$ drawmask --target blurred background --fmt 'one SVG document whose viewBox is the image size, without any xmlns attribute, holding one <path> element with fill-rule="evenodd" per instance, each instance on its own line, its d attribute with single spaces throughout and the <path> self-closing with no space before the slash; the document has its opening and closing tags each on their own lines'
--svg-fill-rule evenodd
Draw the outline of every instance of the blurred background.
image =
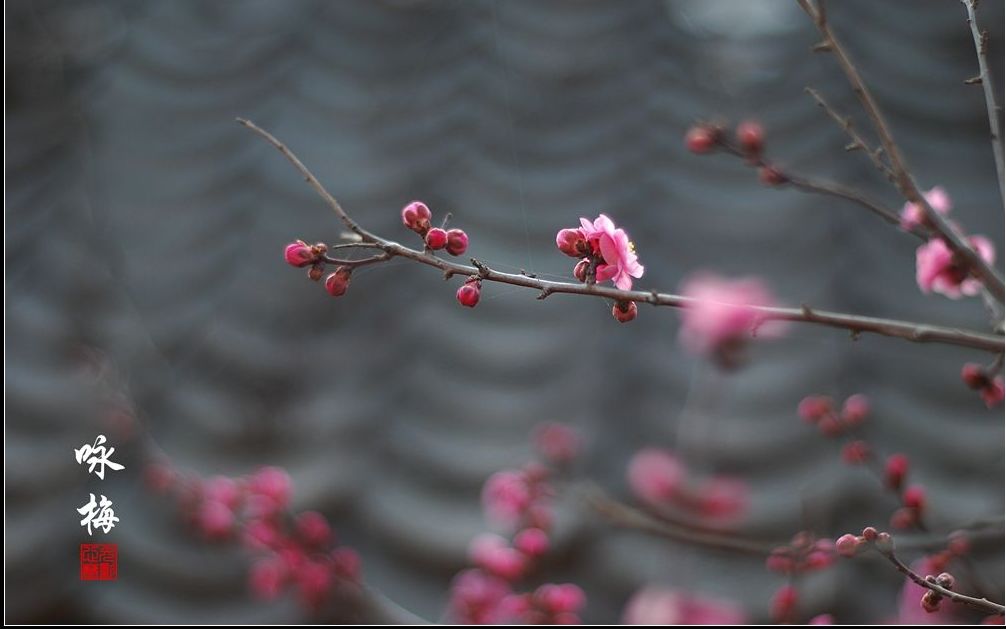
<svg viewBox="0 0 1006 629">
<path fill-rule="evenodd" d="M 293 601 L 255 603 L 247 592 L 247 554 L 200 541 L 179 525 L 171 504 L 143 490 L 139 450 L 122 436 L 111 439 L 124 469 L 96 485 L 71 454 L 101 430 L 120 436 L 144 430 L 175 463 L 203 474 L 244 474 L 263 464 L 282 465 L 295 478 L 295 506 L 321 510 L 362 554 L 366 581 L 407 609 L 432 621 L 442 617 L 450 577 L 465 566 L 468 540 L 486 527 L 477 496 L 488 474 L 526 461 L 530 428 L 544 419 L 570 422 L 589 438 L 581 474 L 626 497 L 625 462 L 644 444 L 672 448 L 698 469 L 741 475 L 751 486 L 753 502 L 742 527 L 753 535 L 784 537 L 806 527 L 828 536 L 886 521 L 894 504 L 867 472 L 841 465 L 837 447 L 796 418 L 795 406 L 806 393 L 867 394 L 875 406 L 865 434 L 883 450 L 907 452 L 931 494 L 932 521 L 944 530 L 1003 511 L 1003 421 L 958 379 L 962 363 L 987 359 L 976 352 L 794 325 L 786 339 L 756 344 L 749 367 L 726 376 L 680 349 L 676 312 L 643 308 L 632 325 L 616 325 L 604 303 L 558 295 L 541 303 L 527 290 L 487 284 L 478 309 L 461 309 L 438 273 L 403 261 L 358 271 L 349 294 L 337 301 L 281 261 L 282 247 L 292 239 L 336 241 L 342 227 L 287 162 L 233 119 L 248 116 L 287 142 L 362 224 L 379 234 L 409 242 L 397 211 L 415 197 L 469 232 L 472 252 L 497 268 L 570 277 L 572 261 L 554 250 L 555 230 L 605 210 L 630 232 L 648 273 L 637 285 L 671 290 L 696 269 L 762 276 L 785 303 L 984 329 L 988 322 L 980 302 L 921 296 L 914 282 L 914 241 L 856 207 L 794 191 L 765 189 L 737 159 L 689 155 L 681 137 L 696 118 L 760 119 L 767 129 L 769 154 L 783 164 L 859 187 L 898 210 L 902 203 L 862 155 L 844 153 L 845 136 L 802 91 L 813 85 L 845 113 L 859 113 L 833 58 L 808 52 L 817 34 L 795 3 L 786 0 L 634 2 L 391 1 L 23 1 L 7 3 L 6 120 L 6 620 L 16 622 L 293 622 L 310 620 Z M 978 71 L 963 8 L 958 2 L 833 2 L 829 15 L 874 90 L 923 186 L 943 185 L 954 199 L 956 219 L 1002 246 L 1003 221 L 981 89 L 962 83 Z M 616 622 L 629 595 L 649 582 L 738 601 L 759 621 L 782 578 L 765 572 L 763 561 L 610 529 L 576 503 L 563 504 L 556 552 L 542 577 L 581 583 L 589 598 L 586 621 Z M 901 581 L 888 565 L 845 562 L 802 583 L 805 616 L 830 610 L 847 623 L 890 618 Z M 106 539 L 120 544 L 120 579 L 114 583 L 81 583 L 76 546 L 85 539 L 74 512 L 97 487 L 115 501 L 121 522 Z M 1003 5 L 982 5 L 995 76 L 1002 77 Z M 980 568 L 1002 598 L 1002 544 Z"/>
</svg>

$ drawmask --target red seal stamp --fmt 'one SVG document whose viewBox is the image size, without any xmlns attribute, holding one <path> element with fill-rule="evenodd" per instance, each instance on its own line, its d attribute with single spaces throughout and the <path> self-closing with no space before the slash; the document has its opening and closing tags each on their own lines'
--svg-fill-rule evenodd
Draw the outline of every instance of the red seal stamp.
<svg viewBox="0 0 1006 629">
<path fill-rule="evenodd" d="M 117 580 L 117 563 L 118 557 L 117 544 L 103 543 L 86 543 L 80 545 L 80 580 Z"/>
</svg>

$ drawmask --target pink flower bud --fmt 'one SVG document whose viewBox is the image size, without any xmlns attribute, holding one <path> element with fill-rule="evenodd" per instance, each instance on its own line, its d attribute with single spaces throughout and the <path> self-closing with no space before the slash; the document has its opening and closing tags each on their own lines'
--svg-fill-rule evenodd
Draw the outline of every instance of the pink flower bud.
<svg viewBox="0 0 1006 629">
<path fill-rule="evenodd" d="M 638 309 L 636 303 L 632 301 L 618 301 L 612 308 L 612 316 L 621 323 L 625 323 L 633 320 L 637 317 Z"/>
<path fill-rule="evenodd" d="M 432 213 L 426 205 L 419 201 L 413 201 L 405 206 L 401 213 L 403 225 L 421 235 L 425 235 L 430 228 L 430 221 L 432 217 Z"/>
<path fill-rule="evenodd" d="M 588 244 L 583 232 L 581 229 L 560 229 L 556 236 L 556 244 L 559 250 L 568 256 L 581 258 L 589 252 Z"/>
<path fill-rule="evenodd" d="M 279 467 L 264 467 L 257 471 L 249 481 L 249 491 L 267 499 L 278 509 L 282 509 L 289 503 L 291 492 L 291 481 L 289 475 Z"/>
<path fill-rule="evenodd" d="M 659 506 L 674 498 L 680 491 L 685 480 L 685 469 L 677 458 L 669 452 L 653 448 L 647 448 L 640 451 L 632 458 L 628 470 L 628 482 L 634 494 L 645 502 Z"/>
<path fill-rule="evenodd" d="M 930 614 L 939 611 L 940 605 L 942 598 L 941 596 L 931 590 L 927 590 L 923 595 L 920 604 L 923 610 Z"/>
<path fill-rule="evenodd" d="M 764 166 L 759 169 L 759 179 L 764 185 L 773 186 L 778 186 L 785 183 L 789 180 L 784 173 L 774 166 Z"/>
<path fill-rule="evenodd" d="M 829 413 L 822 418 L 818 423 L 818 427 L 821 433 L 826 437 L 832 438 L 841 435 L 844 431 L 846 427 L 835 415 Z"/>
<path fill-rule="evenodd" d="M 935 579 L 937 584 L 946 589 L 951 590 L 954 588 L 955 583 L 955 579 L 952 574 L 946 572 L 942 572 Z"/>
<path fill-rule="evenodd" d="M 573 272 L 574 277 L 581 282 L 586 282 L 590 263 L 589 259 L 584 258 L 575 265 Z"/>
<path fill-rule="evenodd" d="M 980 390 L 981 397 L 989 409 L 1003 402 L 1006 391 L 1004 391 L 1004 382 L 1002 377 L 997 377 Z"/>
<path fill-rule="evenodd" d="M 782 546 L 773 549 L 766 560 L 766 568 L 770 571 L 780 573 L 790 573 L 794 567 L 794 562 L 792 557 L 792 553 L 789 547 Z"/>
<path fill-rule="evenodd" d="M 863 528 L 862 536 L 866 541 L 873 542 L 877 540 L 878 534 L 877 529 L 871 526 Z"/>
<path fill-rule="evenodd" d="M 578 456 L 582 447 L 582 439 L 579 433 L 570 426 L 555 422 L 546 422 L 535 427 L 533 434 L 533 440 L 536 450 L 547 460 L 556 464 L 567 464 Z"/>
<path fill-rule="evenodd" d="M 715 518 L 725 518 L 739 516 L 747 506 L 749 500 L 748 496 L 749 492 L 746 484 L 737 479 L 725 477 L 713 477 L 701 485 L 697 506 L 700 514 L 706 517 Z"/>
<path fill-rule="evenodd" d="M 844 557 L 854 557 L 862 542 L 860 537 L 846 533 L 836 540 L 835 547 L 838 554 Z"/>
<path fill-rule="evenodd" d="M 357 552 L 351 548 L 343 546 L 333 550 L 330 555 L 332 562 L 332 569 L 336 576 L 342 579 L 356 582 L 359 581 L 361 570 L 361 561 Z"/>
<path fill-rule="evenodd" d="M 736 133 L 736 138 L 742 149 L 749 154 L 756 155 L 761 153 L 764 145 L 764 131 L 762 127 L 758 122 L 749 120 L 741 123 L 737 126 Z"/>
<path fill-rule="evenodd" d="M 536 528 L 529 528 L 518 533 L 514 540 L 514 545 L 516 549 L 529 557 L 536 558 L 542 556 L 548 551 L 549 545 L 549 540 L 547 535 L 543 530 Z"/>
<path fill-rule="evenodd" d="M 464 306 L 472 308 L 476 306 L 480 299 L 481 281 L 476 279 L 468 279 L 457 291 L 456 296 L 459 303 Z"/>
<path fill-rule="evenodd" d="M 507 546 L 506 541 L 498 535 L 486 533 L 478 536 L 473 540 L 469 548 L 469 554 L 472 561 L 484 570 L 507 581 L 513 581 L 519 578 L 523 574 L 527 564 L 525 556 L 516 550 Z"/>
<path fill-rule="evenodd" d="M 283 562 L 274 557 L 258 560 L 252 565 L 249 575 L 249 584 L 253 594 L 256 598 L 267 601 L 274 600 L 280 593 L 286 577 Z"/>
<path fill-rule="evenodd" d="M 843 447 L 841 456 L 844 462 L 853 465 L 865 463 L 869 458 L 870 452 L 870 448 L 867 442 L 861 440 L 857 440 L 848 443 Z"/>
<path fill-rule="evenodd" d="M 344 295 L 348 289 L 350 282 L 352 269 L 344 266 L 340 266 L 326 278 L 325 285 L 325 289 L 331 296 L 336 297 Z"/>
<path fill-rule="evenodd" d="M 714 146 L 717 140 L 718 130 L 713 127 L 706 125 L 697 125 L 690 128 L 687 132 L 685 138 L 685 144 L 688 150 L 694 153 L 699 154 L 708 153 Z"/>
<path fill-rule="evenodd" d="M 446 232 L 447 237 L 446 248 L 447 253 L 454 256 L 462 255 L 468 249 L 469 239 L 466 233 L 460 229 L 451 229 Z"/>
<path fill-rule="evenodd" d="M 870 411 L 870 406 L 868 398 L 864 395 L 860 394 L 856 394 L 849 397 L 844 403 L 842 413 L 842 417 L 845 422 L 850 425 L 858 425 L 866 418 Z"/>
<path fill-rule="evenodd" d="M 785 585 L 778 590 L 771 599 L 770 608 L 770 615 L 774 622 L 781 623 L 788 621 L 792 616 L 798 602 L 798 594 L 796 589 L 791 585 Z"/>
<path fill-rule="evenodd" d="M 815 423 L 827 414 L 831 412 L 832 406 L 832 402 L 830 398 L 823 396 L 807 396 L 801 400 L 798 406 L 798 415 L 805 421 L 809 423 Z"/>
<path fill-rule="evenodd" d="M 988 379 L 985 370 L 982 365 L 974 363 L 967 363 L 962 367 L 961 378 L 968 387 L 974 389 L 979 389 L 987 385 Z"/>
<path fill-rule="evenodd" d="M 530 489 L 524 477 L 518 472 L 508 470 L 497 472 L 488 478 L 483 488 L 482 495 L 482 503 L 487 515 L 491 520 L 504 524 L 514 524 L 525 515 L 532 501 Z"/>
<path fill-rule="evenodd" d="M 293 266 L 301 268 L 313 264 L 318 257 L 311 247 L 301 240 L 298 240 L 287 245 L 285 249 L 284 256 L 287 263 Z"/>
<path fill-rule="evenodd" d="M 582 589 L 573 584 L 544 584 L 535 591 L 535 598 L 544 609 L 552 614 L 575 613 L 584 605 L 586 598 Z"/>
<path fill-rule="evenodd" d="M 425 238 L 426 246 L 432 250 L 440 250 L 447 246 L 448 238 L 447 232 L 441 228 L 431 228 L 426 233 Z"/>
<path fill-rule="evenodd" d="M 907 456 L 903 454 L 894 454 L 889 456 L 885 464 L 884 477 L 886 486 L 892 489 L 901 489 L 909 470 L 909 460 Z"/>
<path fill-rule="evenodd" d="M 234 527 L 235 519 L 233 510 L 223 503 L 213 500 L 202 503 L 197 515 L 197 523 L 199 528 L 208 539 L 215 540 L 224 539 L 230 535 Z"/>
<path fill-rule="evenodd" d="M 300 539 L 309 546 L 322 546 L 329 543 L 332 537 L 332 530 L 326 518 L 320 513 L 313 511 L 307 511 L 298 515 L 295 521 L 295 528 Z"/>
<path fill-rule="evenodd" d="M 924 487 L 920 485 L 913 485 L 905 490 L 903 497 L 903 504 L 908 508 L 917 511 L 924 511 L 926 504 L 926 492 Z"/>
<path fill-rule="evenodd" d="M 890 553 L 894 551 L 894 541 L 892 536 L 886 532 L 879 532 L 874 543 L 878 551 L 882 553 Z"/>
</svg>

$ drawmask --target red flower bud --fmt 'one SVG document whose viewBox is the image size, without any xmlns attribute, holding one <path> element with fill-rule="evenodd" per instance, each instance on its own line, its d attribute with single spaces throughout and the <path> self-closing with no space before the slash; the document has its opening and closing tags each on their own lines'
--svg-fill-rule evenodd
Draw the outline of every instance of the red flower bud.
<svg viewBox="0 0 1006 629">
<path fill-rule="evenodd" d="M 866 541 L 873 542 L 877 539 L 878 535 L 878 531 L 873 526 L 869 526 L 864 528 L 862 532 L 862 536 Z"/>
<path fill-rule="evenodd" d="M 745 121 L 737 125 L 736 134 L 737 141 L 745 152 L 754 155 L 761 153 L 764 145 L 764 131 L 762 127 L 758 122 L 752 121 Z"/>
<path fill-rule="evenodd" d="M 425 204 L 419 201 L 413 201 L 404 207 L 401 213 L 403 224 L 411 230 L 424 236 L 430 228 L 431 212 Z"/>
<path fill-rule="evenodd" d="M 587 274 L 589 269 L 590 263 L 589 259 L 584 258 L 575 265 L 573 273 L 576 279 L 582 282 L 587 282 Z"/>
<path fill-rule="evenodd" d="M 914 485 L 906 489 L 903 495 L 903 502 L 906 507 L 918 511 L 923 511 L 926 505 L 926 493 L 925 488 L 920 485 Z"/>
<path fill-rule="evenodd" d="M 697 125 L 690 128 L 687 132 L 685 138 L 685 143 L 688 150 L 697 154 L 703 154 L 709 152 L 717 142 L 718 130 L 707 125 Z"/>
<path fill-rule="evenodd" d="M 352 270 L 344 266 L 339 266 L 335 272 L 326 277 L 325 285 L 326 291 L 331 295 L 335 297 L 344 295 L 348 288 L 350 281 Z"/>
<path fill-rule="evenodd" d="M 847 398 L 843 406 L 842 415 L 843 420 L 848 424 L 855 425 L 862 423 L 870 412 L 870 406 L 869 399 L 864 395 L 858 393 Z"/>
<path fill-rule="evenodd" d="M 783 623 L 790 619 L 796 607 L 798 600 L 798 594 L 796 589 L 791 585 L 785 585 L 778 590 L 772 598 L 770 608 L 771 617 L 775 623 Z"/>
<path fill-rule="evenodd" d="M 903 454 L 893 454 L 886 460 L 884 476 L 885 483 L 889 488 L 896 489 L 900 489 L 909 470 L 909 460 L 907 456 Z"/>
<path fill-rule="evenodd" d="M 317 258 L 315 251 L 303 241 L 299 240 L 287 245 L 284 253 L 285 261 L 291 265 L 300 268 L 308 266 L 314 263 Z"/>
<path fill-rule="evenodd" d="M 835 547 L 838 554 L 844 557 L 853 557 L 856 553 L 863 541 L 860 537 L 847 533 L 836 540 Z"/>
<path fill-rule="evenodd" d="M 479 301 L 480 296 L 481 284 L 480 280 L 476 279 L 469 279 L 459 288 L 456 294 L 457 299 L 460 304 L 467 307 L 475 307 Z"/>
<path fill-rule="evenodd" d="M 961 378 L 968 387 L 974 389 L 978 389 L 986 386 L 988 379 L 984 369 L 981 365 L 974 363 L 967 363 L 962 367 Z"/>
<path fill-rule="evenodd" d="M 929 613 L 934 613 L 938 611 L 943 597 L 939 595 L 931 590 L 927 590 L 924 594 L 920 602 L 922 609 Z"/>
<path fill-rule="evenodd" d="M 815 423 L 832 410 L 832 400 L 824 396 L 807 396 L 801 400 L 798 406 L 798 413 L 801 418 L 809 423 Z"/>
<path fill-rule="evenodd" d="M 763 184 L 771 186 L 777 186 L 786 183 L 788 180 L 787 176 L 777 168 L 773 166 L 764 166 L 759 169 L 759 179 Z"/>
<path fill-rule="evenodd" d="M 629 301 L 619 301 L 612 307 L 612 316 L 618 321 L 622 323 L 628 322 L 634 320 L 637 315 L 638 309 L 635 302 Z"/>
<path fill-rule="evenodd" d="M 311 267 L 308 272 L 308 276 L 310 280 L 316 281 L 320 280 L 324 273 L 325 267 L 323 263 L 314 263 Z"/>
<path fill-rule="evenodd" d="M 563 253 L 571 257 L 582 257 L 588 253 L 588 244 L 581 229 L 560 229 L 556 236 L 556 244 L 558 249 Z"/>
<path fill-rule="evenodd" d="M 469 242 L 467 234 L 462 229 L 451 229 L 446 232 L 447 237 L 446 250 L 450 255 L 457 256 L 461 255 L 467 250 Z"/>
<path fill-rule="evenodd" d="M 539 557 L 545 554 L 549 547 L 549 540 L 546 533 L 540 529 L 536 528 L 529 528 L 518 533 L 514 540 L 514 547 L 524 554 L 530 557 Z"/>
<path fill-rule="evenodd" d="M 448 239 L 447 232 L 441 228 L 431 228 L 426 232 L 425 239 L 426 245 L 432 250 L 437 250 L 442 249 L 447 245 Z"/>
</svg>

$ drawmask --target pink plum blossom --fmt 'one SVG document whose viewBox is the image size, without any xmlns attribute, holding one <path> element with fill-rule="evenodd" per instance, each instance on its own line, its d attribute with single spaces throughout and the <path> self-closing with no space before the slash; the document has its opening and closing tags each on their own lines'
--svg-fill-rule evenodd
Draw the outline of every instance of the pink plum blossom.
<svg viewBox="0 0 1006 629">
<path fill-rule="evenodd" d="M 469 557 L 474 564 L 489 573 L 508 581 L 514 581 L 522 576 L 527 566 L 527 558 L 519 551 L 509 546 L 506 540 L 500 536 L 490 533 L 483 533 L 474 538 L 469 547 Z"/>
<path fill-rule="evenodd" d="M 665 587 L 649 586 L 635 593 L 624 608 L 622 620 L 624 624 L 643 625 L 666 625 L 675 624 L 698 625 L 734 625 L 747 623 L 747 619 L 743 609 L 734 602 L 706 597 Z"/>
<path fill-rule="evenodd" d="M 935 238 L 917 248 L 916 257 L 916 280 L 921 291 L 926 294 L 933 292 L 939 293 L 951 299 L 957 299 L 963 296 L 973 296 L 978 294 L 982 285 L 978 279 L 971 276 L 959 262 L 953 252 L 942 238 Z M 973 236 L 968 239 L 982 260 L 991 264 L 995 259 L 995 249 L 991 241 L 982 236 Z"/>
<path fill-rule="evenodd" d="M 901 221 L 900 225 L 904 230 L 909 231 L 925 223 L 927 219 L 924 208 L 919 204 L 912 202 L 906 202 L 900 214 Z M 952 201 L 943 187 L 935 186 L 923 195 L 930 206 L 940 214 L 945 215 L 949 213 L 953 206 Z"/>
<path fill-rule="evenodd" d="M 482 493 L 482 502 L 487 515 L 490 519 L 500 523 L 509 525 L 514 524 L 526 514 L 532 500 L 531 491 L 525 478 L 519 471 L 505 470 L 493 474 L 485 483 Z"/>
<path fill-rule="evenodd" d="M 628 291 L 632 286 L 632 278 L 641 278 L 644 272 L 644 267 L 640 265 L 633 245 L 624 230 L 616 227 L 608 216 L 601 214 L 592 222 L 585 218 L 580 218 L 581 230 L 591 249 L 595 255 L 599 254 L 603 260 L 596 268 L 596 281 L 612 280 L 617 288 Z"/>
<path fill-rule="evenodd" d="M 514 596 L 508 582 L 474 569 L 459 573 L 451 583 L 449 605 L 452 620 L 462 624 L 503 624 L 512 618 L 510 602 Z"/>
<path fill-rule="evenodd" d="M 772 306 L 775 300 L 762 282 L 756 278 L 726 279 L 707 272 L 699 272 L 685 279 L 681 287 L 681 293 L 691 300 L 683 309 L 680 338 L 687 350 L 695 354 L 707 354 L 722 353 L 751 336 L 756 328 L 759 336 L 777 336 L 782 329 L 778 321 L 771 325 L 760 325 L 765 317 L 755 308 Z"/>
<path fill-rule="evenodd" d="M 636 496 L 643 501 L 657 506 L 666 504 L 678 494 L 685 480 L 686 470 L 677 457 L 669 452 L 655 448 L 647 448 L 638 452 L 631 460 L 628 470 L 628 480 L 630 487 Z"/>
</svg>

